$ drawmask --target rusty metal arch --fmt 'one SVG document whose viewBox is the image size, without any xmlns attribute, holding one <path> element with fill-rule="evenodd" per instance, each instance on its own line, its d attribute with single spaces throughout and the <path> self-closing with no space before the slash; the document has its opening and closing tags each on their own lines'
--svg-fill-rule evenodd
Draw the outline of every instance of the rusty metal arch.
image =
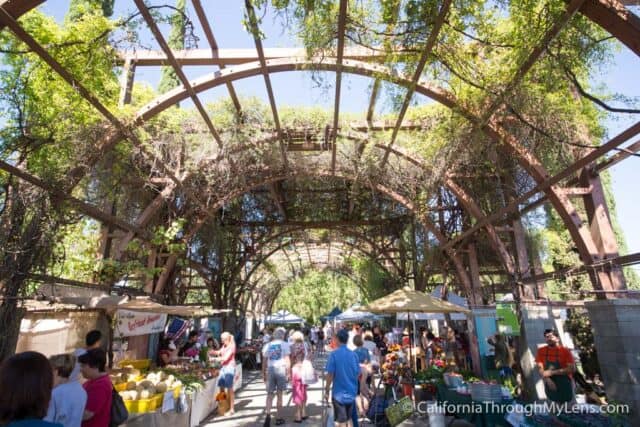
<svg viewBox="0 0 640 427">
<path fill-rule="evenodd" d="M 249 281 L 252 275 L 256 272 L 258 268 L 272 256 L 283 248 L 291 243 L 280 243 L 271 250 L 266 254 L 259 259 L 255 264 L 244 279 L 244 283 L 250 283 Z M 373 254 L 365 250 L 359 246 L 355 244 L 346 243 L 342 242 L 352 248 L 353 250 L 358 251 L 374 260 L 382 269 L 390 273 L 386 267 L 373 258 Z M 254 290 L 258 284 L 253 284 L 255 285 L 250 286 L 249 289 Z M 313 263 L 309 263 L 310 265 Z"/>
<path fill-rule="evenodd" d="M 551 186 L 544 189 L 550 201 L 563 220 L 585 264 L 591 264 L 599 260 L 598 252 L 588 229 L 578 215 L 569 198 L 560 192 L 558 186 Z M 523 169 L 527 171 L 537 183 L 541 183 L 550 176 L 539 160 L 516 140 L 505 128 L 495 121 L 491 121 L 481 128 L 488 136 L 498 143 L 502 142 L 505 146 L 517 159 Z M 262 74 L 262 68 L 259 63 L 250 63 L 209 74 L 192 82 L 193 89 L 199 92 L 239 79 Z M 402 86 L 408 86 L 410 82 L 407 77 L 392 73 L 387 67 L 346 59 L 341 65 L 341 71 L 371 77 L 377 77 Z M 267 65 L 269 73 L 299 70 L 303 68 L 307 70 L 311 67 L 319 70 L 334 71 L 338 66 L 336 59 L 325 58 L 320 62 L 298 58 L 286 58 L 269 61 Z M 479 124 L 480 119 L 460 105 L 453 95 L 441 89 L 430 86 L 423 81 L 416 87 L 415 91 L 430 98 L 451 109 L 456 111 L 472 123 Z M 134 124 L 140 124 L 172 105 L 186 98 L 188 94 L 184 88 L 176 88 L 144 106 L 138 113 Z M 598 288 L 602 284 L 598 282 L 593 284 Z M 602 282 L 609 280 L 603 276 Z M 446 250 L 451 249 L 445 246 Z"/>
<path fill-rule="evenodd" d="M 630 12 L 625 6 L 629 1 L 623 2 L 615 0 L 585 0 L 579 10 L 579 12 L 611 34 L 624 44 L 637 55 L 640 56 L 640 21 L 637 16 Z M 1 0 L 0 6 L 6 10 L 9 15 L 16 19 L 48 0 Z M 0 30 L 4 29 L 4 25 L 0 23 Z"/>
<path fill-rule="evenodd" d="M 272 242 L 277 239 L 290 234 L 305 230 L 305 226 L 296 226 L 294 227 L 289 227 L 274 234 L 266 236 L 258 242 L 260 246 L 264 247 L 267 244 Z M 376 246 L 375 242 L 368 239 L 366 235 L 357 232 L 349 227 L 344 226 L 342 227 L 336 227 L 332 228 L 347 236 L 353 236 L 366 242 L 374 247 Z M 249 254 L 247 253 L 240 259 L 238 263 L 233 269 L 231 275 L 231 281 L 235 280 L 242 270 L 242 266 L 251 260 L 251 256 L 256 254 Z M 383 269 L 387 271 L 389 270 L 375 259 L 375 262 Z M 263 262 L 268 257 L 258 256 L 261 260 L 259 263 Z M 394 262 L 383 252 L 380 253 L 386 256 L 384 258 L 392 262 Z M 196 231 L 192 230 L 190 234 L 193 235 Z M 393 267 L 398 268 L 395 262 Z"/>
<path fill-rule="evenodd" d="M 499 236 L 493 224 L 489 223 L 484 226 L 489 238 L 489 243 L 500 259 L 506 271 L 510 276 L 516 273 L 515 263 L 513 258 L 506 248 L 505 244 Z M 461 186 L 455 183 L 452 177 L 445 175 L 444 186 L 454 194 L 466 211 L 477 220 L 481 219 L 485 216 L 479 207 Z M 390 147 L 384 144 L 374 143 L 373 147 L 385 151 L 418 167 L 427 172 L 431 169 L 418 153 L 408 153 L 398 146 Z M 248 150 L 258 145 L 273 142 L 277 139 L 273 137 L 269 137 L 262 140 L 256 141 L 250 144 L 245 144 L 235 147 L 233 151 L 234 155 Z M 338 133 L 337 136 L 342 138 L 351 140 L 355 142 L 366 142 L 364 138 L 348 134 L 342 134 Z M 214 163 L 223 160 L 225 156 L 219 156 L 213 160 Z"/>
<path fill-rule="evenodd" d="M 214 211 L 245 193 L 257 187 L 265 185 L 280 180 L 298 177 L 334 177 L 354 182 L 357 181 L 357 177 L 353 176 L 347 171 L 343 171 L 337 168 L 335 171 L 327 170 L 314 170 L 298 171 L 290 170 L 286 172 L 278 171 L 269 171 L 272 175 L 261 176 L 256 182 L 250 183 L 246 183 L 236 189 L 231 189 L 219 198 L 209 206 L 209 211 Z M 411 211 L 422 226 L 434 236 L 441 246 L 448 240 L 431 221 L 426 214 L 416 207 L 411 200 L 382 184 L 375 184 L 369 183 L 365 185 L 373 190 L 385 195 L 406 208 Z M 461 257 L 451 248 L 445 248 L 446 255 L 453 261 L 457 277 L 461 284 L 464 291 L 470 296 L 472 287 Z M 196 233 L 198 228 L 204 225 L 204 221 L 201 221 L 196 224 L 196 228 L 189 231 L 187 234 L 192 235 Z"/>
<path fill-rule="evenodd" d="M 590 0 L 581 5 L 581 12 L 590 19 L 600 25 L 625 44 L 638 55 L 640 55 L 639 37 L 640 33 L 640 20 L 620 3 L 613 0 Z M 595 245 L 587 227 L 583 224 L 566 195 L 561 194 L 556 186 L 547 186 L 544 190 L 552 204 L 559 213 L 570 233 L 579 251 L 584 263 L 591 263 L 599 259 Z M 482 128 L 492 138 L 499 137 L 513 153 L 517 155 L 522 165 L 538 183 L 543 182 L 548 175 L 542 165 L 502 128 L 497 123 L 490 123 Z M 24 13 L 43 2 L 38 0 L 30 0 L 21 3 L 15 0 L 5 0 L 0 6 L 5 14 L 13 18 L 17 18 Z M 351 61 L 340 61 L 333 66 L 335 72 L 340 72 L 352 66 Z M 453 100 L 453 104 L 466 117 L 470 120 L 477 123 L 478 119 L 465 113 Z M 115 142 L 119 137 L 107 138 L 107 144 L 102 146 L 102 151 L 109 148 L 109 142 Z M 267 73 L 278 71 L 269 69 L 263 62 L 260 72 Z M 425 93 L 423 86 L 417 86 L 416 91 L 430 96 L 435 95 Z M 397 82 L 394 76 L 386 76 L 387 81 Z M 434 98 L 445 105 L 451 100 Z M 447 95 L 439 92 L 436 96 Z M 610 280 L 607 285 L 612 286 Z"/>
</svg>

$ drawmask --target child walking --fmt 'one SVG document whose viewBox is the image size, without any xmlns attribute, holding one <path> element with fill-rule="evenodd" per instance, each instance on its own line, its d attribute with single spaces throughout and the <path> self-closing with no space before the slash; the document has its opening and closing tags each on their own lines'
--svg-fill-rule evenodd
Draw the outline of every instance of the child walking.
<svg viewBox="0 0 640 427">
<path fill-rule="evenodd" d="M 308 418 L 306 414 L 307 388 L 303 381 L 303 362 L 305 359 L 305 353 L 303 343 L 293 343 L 291 355 L 293 362 L 291 377 L 292 387 L 292 398 L 293 402 L 296 406 L 296 412 L 294 422 L 299 423 Z"/>
</svg>

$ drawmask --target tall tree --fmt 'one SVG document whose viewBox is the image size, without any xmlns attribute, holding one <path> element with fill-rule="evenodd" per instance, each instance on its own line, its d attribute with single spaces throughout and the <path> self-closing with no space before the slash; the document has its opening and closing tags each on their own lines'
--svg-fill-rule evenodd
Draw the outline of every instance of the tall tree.
<svg viewBox="0 0 640 427">
<path fill-rule="evenodd" d="M 65 188 L 63 178 L 72 166 L 81 164 L 96 137 L 101 118 L 97 111 L 80 96 L 75 89 L 53 74 L 49 66 L 33 54 L 23 55 L 25 45 L 5 31 L 0 36 L 0 49 L 8 53 L 3 55 L 0 71 L 0 120 L 4 124 L 0 132 L 0 158 L 21 170 L 36 175 L 58 188 Z M 60 200 L 10 174 L 2 172 L 0 176 L 0 323 L 3 329 L 0 339 L 0 361 L 15 351 L 23 311 L 18 307 L 20 298 L 31 294 L 28 288 L 29 273 L 44 269 L 53 249 L 57 232 L 61 224 L 72 218 L 69 208 Z M 82 19 L 65 21 L 64 27 L 58 26 L 54 20 L 34 11 L 21 18 L 21 23 L 41 45 L 56 46 L 56 58 L 62 64 L 111 109 L 117 100 L 117 80 L 113 71 L 113 52 L 103 34 L 108 33 L 113 24 L 100 12 L 94 13 L 80 5 Z"/>
</svg>

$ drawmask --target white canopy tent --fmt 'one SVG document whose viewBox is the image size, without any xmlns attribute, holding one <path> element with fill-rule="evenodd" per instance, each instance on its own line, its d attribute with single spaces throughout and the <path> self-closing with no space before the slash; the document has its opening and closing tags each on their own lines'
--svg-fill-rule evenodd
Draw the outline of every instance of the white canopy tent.
<svg viewBox="0 0 640 427">
<path fill-rule="evenodd" d="M 304 323 L 304 319 L 286 310 L 281 310 L 268 316 L 267 316 L 264 322 L 266 324 L 300 324 Z"/>
<path fill-rule="evenodd" d="M 359 306 L 353 306 L 342 313 L 338 315 L 334 318 L 335 321 L 344 322 L 369 321 L 376 321 L 380 320 L 380 316 L 369 312 L 363 311 L 358 311 Z"/>
</svg>

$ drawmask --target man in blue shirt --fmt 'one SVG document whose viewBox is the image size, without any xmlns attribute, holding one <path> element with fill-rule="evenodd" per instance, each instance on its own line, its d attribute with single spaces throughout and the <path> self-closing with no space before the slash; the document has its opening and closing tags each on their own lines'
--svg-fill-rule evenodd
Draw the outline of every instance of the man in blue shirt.
<svg viewBox="0 0 640 427">
<path fill-rule="evenodd" d="M 353 425 L 351 419 L 353 412 L 354 404 L 358 389 L 358 378 L 360 373 L 360 369 L 358 359 L 355 353 L 347 348 L 346 344 L 349 338 L 348 332 L 343 329 L 338 332 L 337 336 L 340 346 L 330 354 L 326 367 L 326 381 L 325 396 L 328 400 L 332 384 L 333 388 L 331 396 L 334 413 L 334 418 L 337 427 L 349 427 Z"/>
</svg>

